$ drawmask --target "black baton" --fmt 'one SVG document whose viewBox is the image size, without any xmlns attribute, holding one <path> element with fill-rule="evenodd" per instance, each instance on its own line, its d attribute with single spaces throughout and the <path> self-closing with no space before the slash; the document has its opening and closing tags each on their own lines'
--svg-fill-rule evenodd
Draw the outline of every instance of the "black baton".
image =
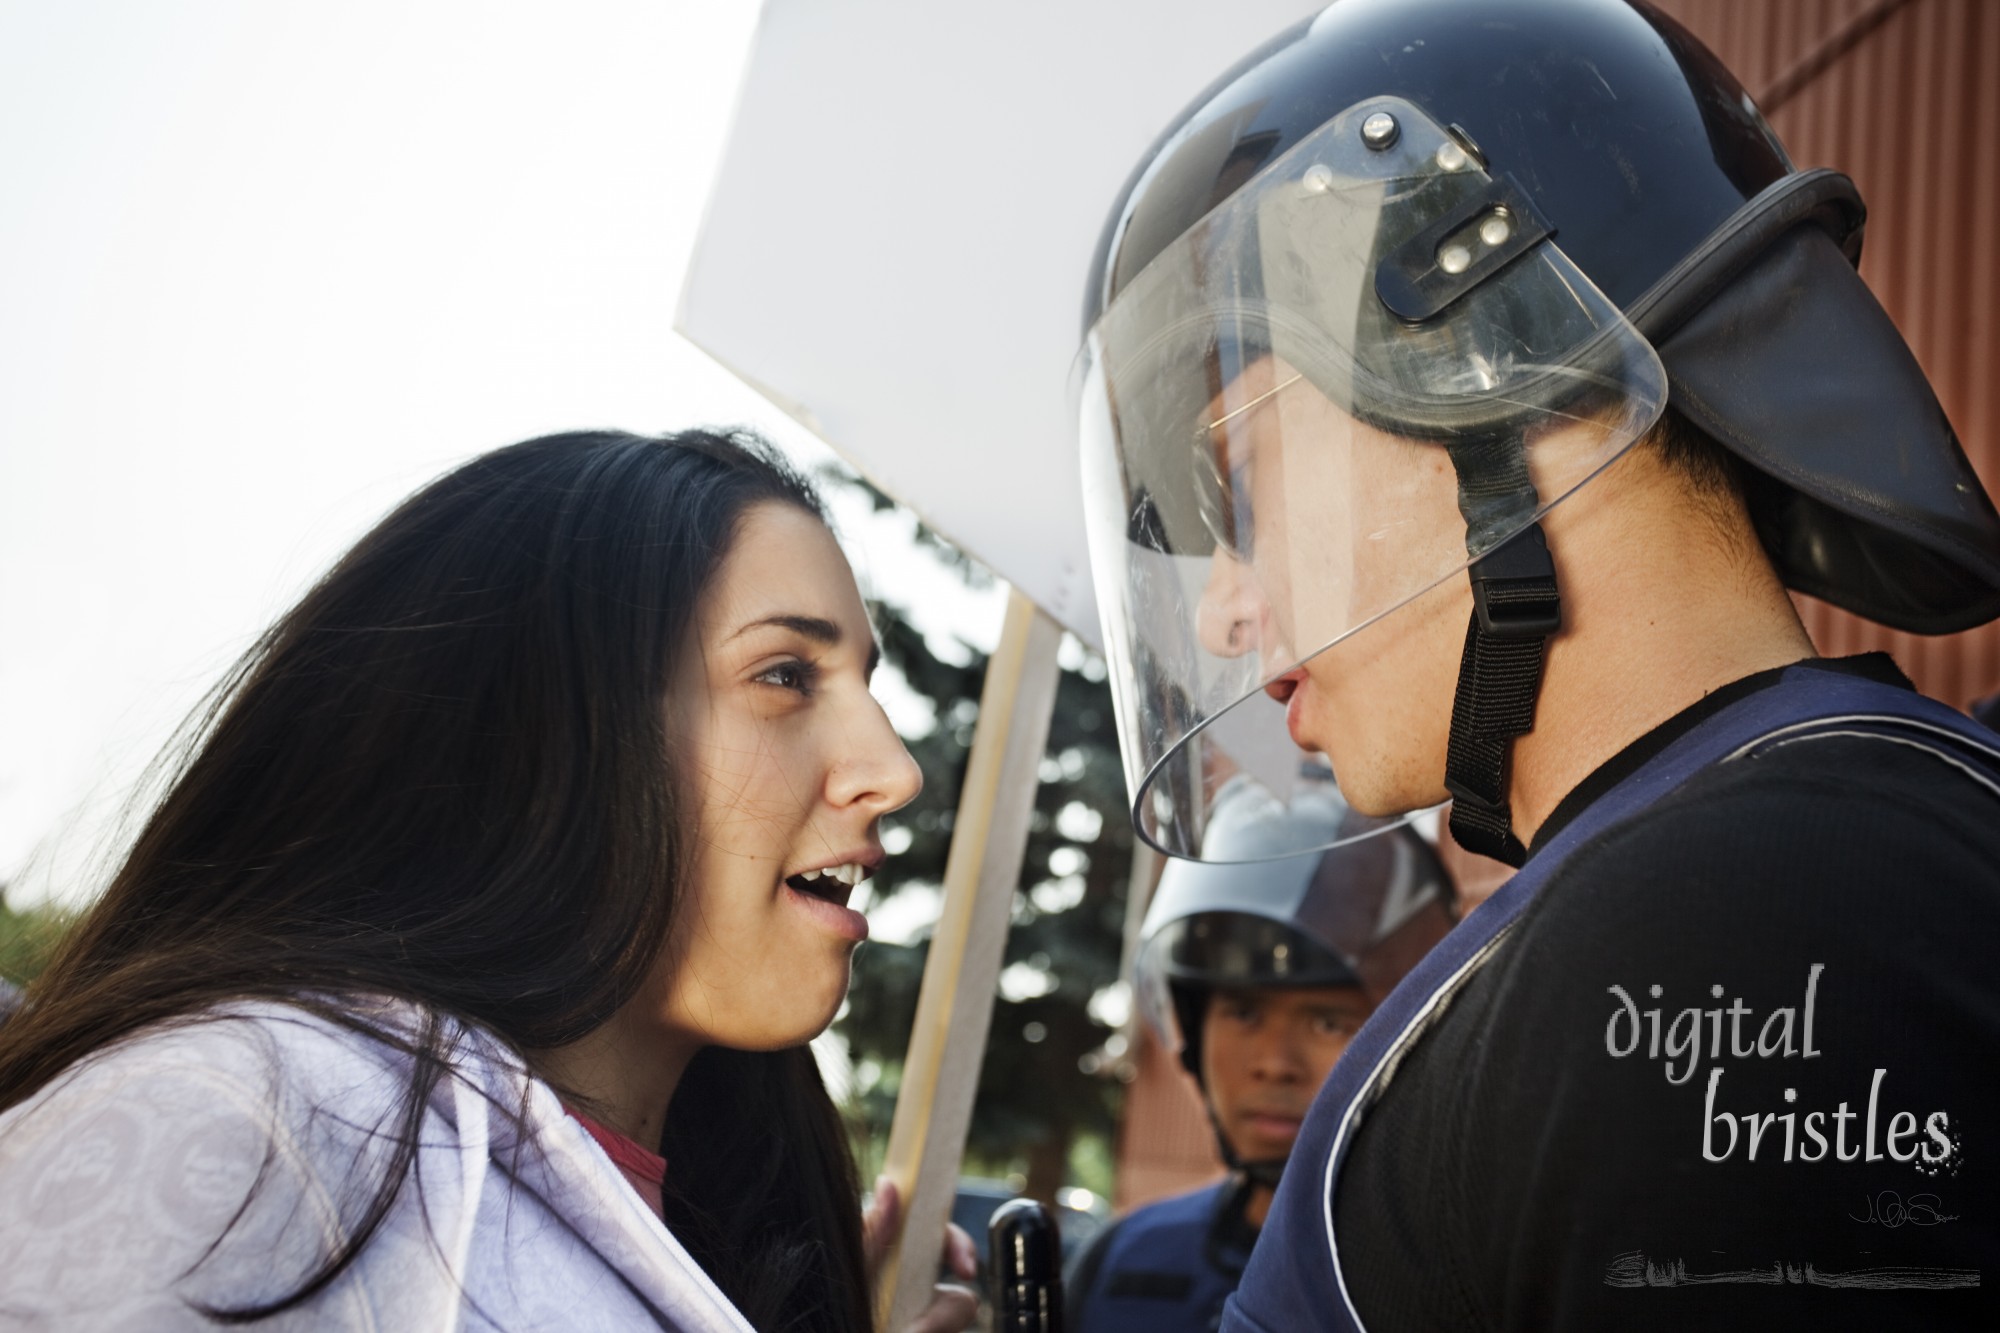
<svg viewBox="0 0 2000 1333">
<path fill-rule="evenodd" d="M 1062 1333 L 1064 1326 L 1059 1228 L 1047 1207 L 1031 1199 L 1013 1199 L 996 1210 L 989 1221 L 989 1266 L 995 1333 Z"/>
</svg>

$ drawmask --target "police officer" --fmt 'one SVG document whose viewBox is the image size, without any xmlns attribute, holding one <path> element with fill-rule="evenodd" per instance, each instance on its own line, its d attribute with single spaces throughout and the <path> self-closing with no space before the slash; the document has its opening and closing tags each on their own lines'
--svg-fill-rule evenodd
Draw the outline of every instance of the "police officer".
<svg viewBox="0 0 2000 1333">
<path fill-rule="evenodd" d="M 1304 1114 L 1345 1046 L 1384 994 L 1451 926 L 1455 906 L 1450 879 L 1429 843 L 1407 827 L 1328 851 L 1270 861 L 1250 859 L 1334 832 L 1335 811 L 1282 808 L 1259 787 L 1240 783 L 1218 806 L 1209 838 L 1212 853 L 1242 860 L 1233 864 L 1169 863 L 1148 910 L 1134 972 L 1141 1011 L 1166 1050 L 1177 1055 L 1201 1096 L 1229 1174 L 1214 1184 L 1139 1208 L 1097 1236 L 1078 1258 L 1067 1283 L 1069 1333 L 1206 1333 L 1216 1327 L 1261 1227 Z"/>
<path fill-rule="evenodd" d="M 1217 796 L 1256 781 L 1280 803 L 1322 798 L 1283 761 L 1282 739 L 1326 755 L 1351 806 L 1386 819 L 1450 798 L 1457 841 L 1521 869 L 1415 968 L 1355 1038 L 1306 1121 L 1253 1259 L 1224 1321 L 1227 1328 L 1994 1327 L 1992 1257 L 2000 1252 L 1995 1066 L 2000 1052 L 2000 763 L 1990 732 L 1916 693 L 1886 655 L 1819 660 L 1786 593 L 1801 590 L 1901 630 L 1949 633 L 2000 615 L 2000 522 L 1912 355 L 1856 274 L 1865 211 L 1852 183 L 1833 170 L 1798 171 L 1739 83 L 1684 30 L 1635 0 L 1340 0 L 1231 69 L 1166 130 L 1115 205 L 1090 280 L 1079 398 L 1093 554 L 1138 829 L 1170 855 L 1211 860 Z"/>
</svg>

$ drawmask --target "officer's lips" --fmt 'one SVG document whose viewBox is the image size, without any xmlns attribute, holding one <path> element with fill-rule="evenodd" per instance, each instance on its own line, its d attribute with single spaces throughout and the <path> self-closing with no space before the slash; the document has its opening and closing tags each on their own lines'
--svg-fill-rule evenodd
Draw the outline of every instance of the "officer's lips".
<svg viewBox="0 0 2000 1333">
<path fill-rule="evenodd" d="M 1259 1111 L 1245 1113 L 1239 1117 L 1240 1127 L 1251 1135 L 1269 1144 L 1288 1147 L 1296 1139 L 1303 1122 L 1303 1115 Z"/>
<path fill-rule="evenodd" d="M 1303 749 L 1317 748 L 1301 735 L 1303 692 L 1300 688 L 1307 682 L 1307 674 L 1303 666 L 1285 673 L 1265 685 L 1264 691 L 1272 699 L 1286 706 L 1286 722 L 1288 731 L 1294 743 Z"/>
</svg>

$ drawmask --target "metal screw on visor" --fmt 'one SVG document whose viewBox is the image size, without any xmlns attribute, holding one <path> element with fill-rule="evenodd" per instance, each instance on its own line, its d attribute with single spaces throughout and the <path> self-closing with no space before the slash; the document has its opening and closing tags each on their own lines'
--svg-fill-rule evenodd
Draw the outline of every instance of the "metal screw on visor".
<svg viewBox="0 0 2000 1333">
<path fill-rule="evenodd" d="M 1373 151 L 1383 151 L 1393 146 L 1400 136 L 1400 126 L 1394 117 L 1386 112 L 1378 112 L 1366 117 L 1361 128 L 1361 136 L 1365 145 Z"/>
</svg>

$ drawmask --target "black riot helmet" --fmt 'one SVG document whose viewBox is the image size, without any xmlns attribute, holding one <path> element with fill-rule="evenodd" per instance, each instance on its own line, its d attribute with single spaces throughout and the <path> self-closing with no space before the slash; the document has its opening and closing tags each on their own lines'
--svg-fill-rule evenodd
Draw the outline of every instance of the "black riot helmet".
<svg viewBox="0 0 2000 1333">
<path fill-rule="evenodd" d="M 1258 688 L 1462 571 L 1475 593 L 1446 769 L 1461 843 L 1519 863 L 1505 798 L 1507 748 L 1532 722 L 1546 637 L 1561 625 L 1560 599 L 1538 519 L 1643 436 L 1668 405 L 1741 460 L 1753 523 L 1786 584 L 1893 627 L 1939 634 L 2000 615 L 2000 522 L 1912 355 L 1856 273 L 1865 211 L 1851 182 L 1830 170 L 1798 172 L 1736 80 L 1682 28 L 1636 0 L 1342 0 L 1249 56 L 1198 97 L 1146 155 L 1112 212 L 1090 278 L 1077 384 L 1093 557 L 1138 827 L 1162 851 L 1214 861 L 1206 826 L 1223 785 L 1250 776 L 1284 802 L 1307 795 L 1277 709 Z M 1396 490 L 1387 457 L 1446 457 L 1458 489 L 1451 523 Z M 1261 613 L 1217 613 L 1247 583 Z"/>
<path fill-rule="evenodd" d="M 1170 860 L 1148 907 L 1134 968 L 1139 1008 L 1161 1042 L 1198 1081 L 1201 1077 L 1201 1018 L 1210 991 L 1221 988 L 1353 986 L 1378 1003 L 1457 919 L 1454 883 L 1430 844 L 1410 827 L 1397 827 L 1381 837 L 1342 840 L 1339 824 L 1354 817 L 1334 804 L 1311 800 L 1283 807 L 1258 784 L 1241 781 L 1230 785 L 1218 803 L 1210 833 L 1227 864 Z M 1329 850 L 1301 855 L 1283 853 L 1304 840 L 1331 843 Z"/>
<path fill-rule="evenodd" d="M 1230 783 L 1217 805 L 1209 834 L 1228 864 L 1170 860 L 1149 905 L 1133 973 L 1141 1013 L 1163 1045 L 1203 1087 L 1202 1048 L 1208 997 L 1216 988 L 1355 987 L 1376 1004 L 1451 927 L 1457 916 L 1453 882 L 1430 844 L 1409 827 L 1395 827 L 1379 837 L 1342 841 L 1340 824 L 1355 817 L 1320 793 L 1312 798 L 1283 807 L 1257 783 Z M 1274 1185 L 1284 1163 L 1240 1161 L 1218 1124 L 1217 1139 L 1224 1162 L 1263 1184 Z M 1301 856 L 1281 854 L 1302 842 L 1336 843 L 1330 849 Z"/>
</svg>

